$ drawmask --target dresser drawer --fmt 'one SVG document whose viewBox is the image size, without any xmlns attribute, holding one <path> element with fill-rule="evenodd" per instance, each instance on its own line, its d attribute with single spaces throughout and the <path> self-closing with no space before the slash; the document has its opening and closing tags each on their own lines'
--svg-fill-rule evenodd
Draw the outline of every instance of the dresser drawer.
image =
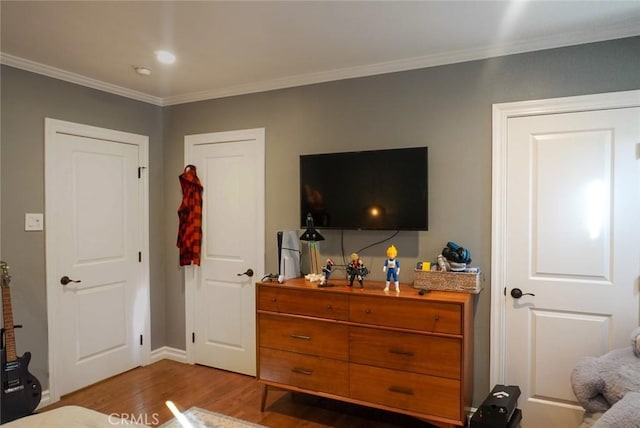
<svg viewBox="0 0 640 428">
<path fill-rule="evenodd" d="M 277 315 L 259 314 L 259 330 L 260 346 L 300 353 L 344 360 L 348 360 L 348 327 L 331 321 L 317 321 Z"/>
<path fill-rule="evenodd" d="M 400 298 L 392 298 L 386 299 L 377 297 L 357 296 L 351 296 L 349 308 L 349 320 L 353 322 L 433 332 L 462 335 L 462 306 L 454 303 L 435 302 L 424 300 L 404 300 Z"/>
<path fill-rule="evenodd" d="M 344 396 L 348 396 L 348 363 L 341 361 L 305 355 L 260 347 L 260 379 L 284 384 L 315 391 L 324 392 Z"/>
<path fill-rule="evenodd" d="M 355 364 L 350 364 L 350 394 L 352 398 L 417 412 L 458 420 L 462 420 L 460 382 L 455 380 L 441 378 Z"/>
<path fill-rule="evenodd" d="M 259 310 L 293 314 L 319 317 L 340 320 L 346 320 L 348 316 L 348 296 L 331 293 L 323 292 L 323 290 L 295 290 L 283 288 L 271 287 L 263 287 L 259 287 L 258 308 Z"/>
<path fill-rule="evenodd" d="M 456 338 L 452 338 L 386 331 L 360 327 L 351 327 L 349 331 L 349 353 L 351 362 L 436 376 L 459 380 L 461 376 L 461 341 Z"/>
</svg>

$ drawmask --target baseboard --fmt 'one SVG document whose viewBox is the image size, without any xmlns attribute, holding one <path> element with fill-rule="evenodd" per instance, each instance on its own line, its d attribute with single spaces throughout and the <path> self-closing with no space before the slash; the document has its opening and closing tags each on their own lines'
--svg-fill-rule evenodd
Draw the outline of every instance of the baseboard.
<svg viewBox="0 0 640 428">
<path fill-rule="evenodd" d="M 473 407 L 465 407 L 465 409 L 467 413 L 467 427 L 469 427 L 471 422 L 471 419 L 476 411 L 477 411 L 477 408 Z"/>
<path fill-rule="evenodd" d="M 164 359 L 167 359 L 183 363 L 187 363 L 186 351 L 179 349 L 166 346 L 163 346 L 152 351 L 150 357 L 150 363 L 154 363 Z"/>
<path fill-rule="evenodd" d="M 36 410 L 38 410 L 51 404 L 52 404 L 49 389 L 42 391 L 41 398 L 40 402 L 37 407 Z"/>
</svg>

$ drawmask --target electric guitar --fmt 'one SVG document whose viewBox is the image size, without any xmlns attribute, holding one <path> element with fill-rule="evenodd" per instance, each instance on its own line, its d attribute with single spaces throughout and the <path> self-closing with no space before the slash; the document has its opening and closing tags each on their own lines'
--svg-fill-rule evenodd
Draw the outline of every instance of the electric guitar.
<svg viewBox="0 0 640 428">
<path fill-rule="evenodd" d="M 10 294 L 9 289 L 10 278 L 7 265 L 4 261 L 0 261 L 0 266 L 3 312 L 4 329 L 3 327 L 5 345 L 1 353 L 1 406 L 0 423 L 4 423 L 33 413 L 40 402 L 42 391 L 40 383 L 27 369 L 32 355 L 27 351 L 21 358 L 17 356 Z"/>
</svg>

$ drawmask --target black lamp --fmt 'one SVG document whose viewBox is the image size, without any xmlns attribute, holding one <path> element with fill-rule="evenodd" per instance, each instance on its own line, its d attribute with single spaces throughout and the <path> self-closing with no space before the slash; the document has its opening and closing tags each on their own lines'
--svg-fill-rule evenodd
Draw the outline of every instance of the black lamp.
<svg viewBox="0 0 640 428">
<path fill-rule="evenodd" d="M 306 229 L 300 237 L 300 240 L 304 241 L 315 242 L 324 240 L 325 238 L 315 229 L 312 215 L 308 212 L 306 219 Z"/>
<path fill-rule="evenodd" d="M 317 242 L 324 240 L 324 237 L 315 229 L 312 215 L 308 213 L 306 218 L 306 222 L 307 228 L 300 237 L 300 240 L 308 242 L 309 250 L 310 264 L 310 268 L 313 274 L 318 274 L 319 269 L 318 256 L 318 246 Z"/>
</svg>

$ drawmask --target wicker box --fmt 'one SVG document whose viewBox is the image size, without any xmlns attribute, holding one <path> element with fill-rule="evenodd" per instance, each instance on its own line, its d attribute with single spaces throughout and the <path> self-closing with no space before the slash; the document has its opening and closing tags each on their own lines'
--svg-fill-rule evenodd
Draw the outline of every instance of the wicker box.
<svg viewBox="0 0 640 428">
<path fill-rule="evenodd" d="M 422 288 L 430 290 L 450 291 L 465 292 L 474 294 L 478 294 L 481 290 L 480 281 L 480 273 L 466 272 L 451 272 L 414 270 L 414 288 Z"/>
</svg>

